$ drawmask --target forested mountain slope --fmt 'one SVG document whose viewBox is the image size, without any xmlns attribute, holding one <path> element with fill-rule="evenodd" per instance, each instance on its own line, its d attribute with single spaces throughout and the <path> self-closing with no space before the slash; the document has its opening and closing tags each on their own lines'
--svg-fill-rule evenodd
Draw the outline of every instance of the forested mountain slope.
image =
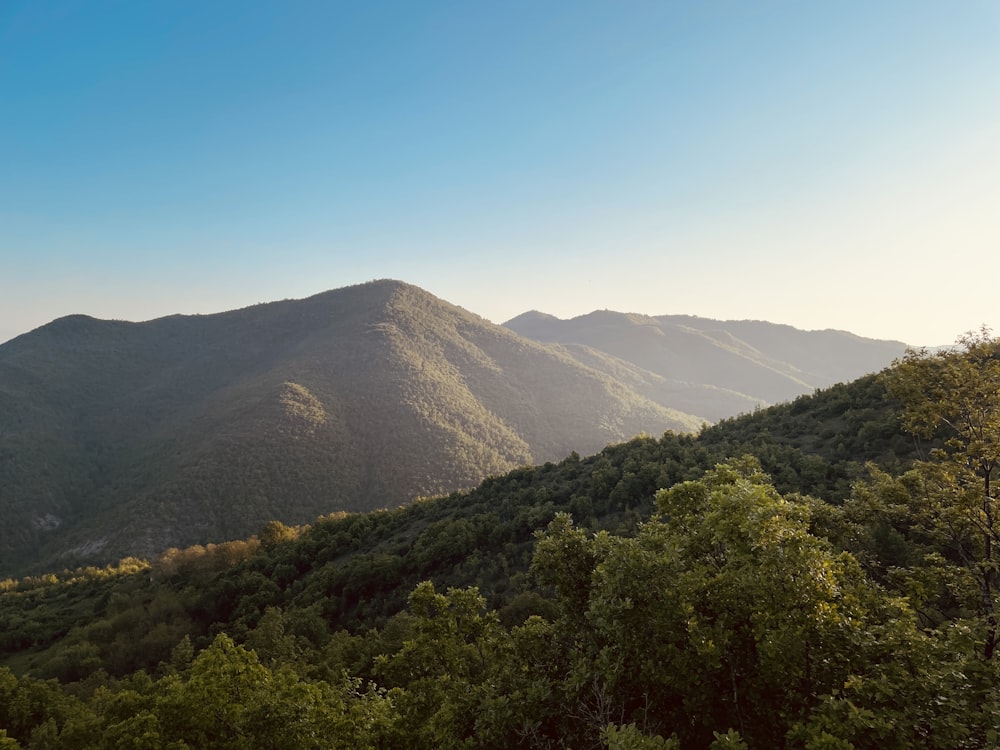
<svg viewBox="0 0 1000 750">
<path fill-rule="evenodd" d="M 995 553 L 982 544 L 983 521 L 995 518 L 996 492 L 989 483 L 1000 442 L 978 440 L 955 415 L 974 402 L 971 430 L 1000 430 L 1000 363 L 992 356 L 971 364 L 950 355 L 934 359 L 908 358 L 902 366 L 690 433 L 648 437 L 487 479 L 479 487 L 389 511 L 327 516 L 297 530 L 272 522 L 249 540 L 167 552 L 156 559 L 0 583 L 0 727 L 21 747 L 100 748 L 113 746 L 291 748 L 307 747 L 664 748 L 822 749 L 992 748 L 999 714 L 996 707 Z"/>
<path fill-rule="evenodd" d="M 669 315 L 652 317 L 604 310 L 565 320 L 533 310 L 503 324 L 521 335 L 543 342 L 562 343 L 584 362 L 594 356 L 589 350 L 604 352 L 647 371 L 657 383 L 643 392 L 652 398 L 713 421 L 751 410 L 758 406 L 787 401 L 805 393 L 881 370 L 906 351 L 903 342 L 867 339 L 842 331 L 803 331 L 787 326 L 758 321 L 720 321 L 689 316 Z"/>
<path fill-rule="evenodd" d="M 182 594 L 184 606 L 169 617 L 174 640 L 158 645 L 142 634 L 144 616 L 126 618 L 137 627 L 131 636 L 106 649 L 126 649 L 122 664 L 153 666 L 181 635 L 202 636 L 213 622 L 226 623 L 226 632 L 240 632 L 253 626 L 266 606 L 279 606 L 288 612 L 317 607 L 328 627 L 370 628 L 403 609 L 407 595 L 420 580 L 431 579 L 440 587 L 478 585 L 490 605 L 514 617 L 536 600 L 526 576 L 537 532 L 559 512 L 569 512 L 582 527 L 627 533 L 653 511 L 656 490 L 698 477 L 717 463 L 746 454 L 756 456 L 782 493 L 803 492 L 840 504 L 849 494 L 851 484 L 865 475 L 864 463 L 871 461 L 888 470 L 897 470 L 914 456 L 914 444 L 900 429 L 898 405 L 887 397 L 882 382 L 871 376 L 754 413 L 723 421 L 697 435 L 668 433 L 658 438 L 640 437 L 582 458 L 575 453 L 560 462 L 521 468 L 483 481 L 478 487 L 385 512 L 325 515 L 303 531 L 272 523 L 261 530 L 262 548 L 257 539 L 167 552 L 152 559 L 152 576 L 143 572 L 139 600 L 144 608 L 166 588 Z M 88 590 L 83 583 L 46 589 L 62 603 L 48 615 L 43 607 L 22 621 L 14 615 L 17 597 L 0 598 L 0 623 L 7 634 L 7 653 L 19 651 L 29 645 L 66 647 L 57 637 L 90 620 L 92 605 L 81 606 L 82 620 L 73 621 L 72 597 Z"/>
<path fill-rule="evenodd" d="M 250 534 L 270 518 L 298 524 L 333 511 L 394 507 L 420 496 L 441 494 L 522 465 L 563 458 L 572 451 L 590 452 L 642 432 L 696 429 L 701 420 L 656 403 L 631 388 L 645 376 L 609 357 L 584 365 L 560 347 L 530 341 L 409 285 L 385 280 L 324 293 L 308 299 L 265 304 L 217 315 L 168 317 L 144 323 L 97 320 L 83 316 L 63 318 L 0 346 L 0 574 L 115 559 L 126 554 L 150 555 L 169 546 L 230 539 Z"/>
</svg>

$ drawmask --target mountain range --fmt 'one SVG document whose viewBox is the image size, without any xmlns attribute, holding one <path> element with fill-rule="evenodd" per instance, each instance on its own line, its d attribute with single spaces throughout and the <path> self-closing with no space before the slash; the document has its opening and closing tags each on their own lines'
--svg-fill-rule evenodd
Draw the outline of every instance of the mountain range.
<svg viewBox="0 0 1000 750">
<path fill-rule="evenodd" d="M 783 401 L 884 368 L 907 349 L 903 342 L 868 339 L 838 330 L 806 331 L 762 321 L 721 321 L 682 315 L 649 316 L 600 310 L 567 321 L 532 310 L 503 324 L 523 336 L 542 342 L 563 344 L 579 361 L 593 361 L 594 350 L 632 364 L 642 372 L 646 383 L 634 386 L 655 400 L 712 421 Z"/>
<path fill-rule="evenodd" d="M 155 553 L 167 548 L 247 536 L 273 518 L 296 525 L 335 511 L 395 507 L 421 496 L 444 494 L 518 467 L 596 451 L 640 433 L 697 431 L 700 425 L 881 369 L 905 351 L 903 343 L 871 340 L 836 331 L 807 332 L 758 321 L 723 322 L 682 316 L 650 317 L 603 311 L 565 321 L 533 311 L 499 326 L 406 283 L 384 280 L 327 292 L 304 300 L 286 300 L 214 315 L 172 316 L 139 324 L 69 315 L 0 346 L 0 576 Z"/>
</svg>

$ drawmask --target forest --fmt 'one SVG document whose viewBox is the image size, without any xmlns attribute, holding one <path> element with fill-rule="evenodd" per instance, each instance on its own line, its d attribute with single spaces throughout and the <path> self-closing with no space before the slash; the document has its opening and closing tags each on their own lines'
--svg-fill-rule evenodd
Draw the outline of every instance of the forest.
<svg viewBox="0 0 1000 750">
<path fill-rule="evenodd" d="M 913 351 L 881 373 L 705 428 L 697 435 L 666 433 L 490 478 L 474 490 L 423 500 L 398 510 L 325 516 L 298 528 L 271 521 L 248 540 L 168 550 L 159 556 L 0 582 L 0 747 L 89 749 L 300 748 L 661 748 L 846 750 L 853 748 L 992 748 L 1000 746 L 1000 670 L 997 665 L 1000 516 L 996 471 L 1000 455 L 1000 343 L 985 330 L 965 336 L 952 351 Z"/>
</svg>

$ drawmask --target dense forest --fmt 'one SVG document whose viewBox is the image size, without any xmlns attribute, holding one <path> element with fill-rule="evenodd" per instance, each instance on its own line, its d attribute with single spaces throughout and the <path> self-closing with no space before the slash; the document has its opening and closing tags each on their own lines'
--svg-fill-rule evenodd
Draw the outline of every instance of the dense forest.
<svg viewBox="0 0 1000 750">
<path fill-rule="evenodd" d="M 997 342 L 984 330 L 944 353 L 912 352 L 885 372 L 717 424 L 696 435 L 665 433 L 490 478 L 474 490 L 426 500 L 394 511 L 326 516 L 299 528 L 271 521 L 247 540 L 170 550 L 157 557 L 0 582 L 0 748 L 617 748 L 803 748 L 990 748 L 1000 746 L 1000 670 L 997 665 L 1000 520 L 995 473 L 1000 456 L 1000 361 Z"/>
</svg>

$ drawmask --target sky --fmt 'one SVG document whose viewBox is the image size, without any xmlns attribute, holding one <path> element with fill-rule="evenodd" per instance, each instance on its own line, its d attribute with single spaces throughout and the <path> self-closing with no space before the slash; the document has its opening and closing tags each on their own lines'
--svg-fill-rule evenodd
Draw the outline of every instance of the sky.
<svg viewBox="0 0 1000 750">
<path fill-rule="evenodd" d="M 221 311 L 386 278 L 402 279 L 499 324 L 531 308 L 566 318 L 598 309 L 770 321 L 808 329 L 833 328 L 919 346 L 951 343 L 964 331 L 1000 324 L 1000 3 L 995 0 L 683 0 L 344 1 L 0 0 L 0 342 L 70 313 L 129 320 Z"/>
</svg>

